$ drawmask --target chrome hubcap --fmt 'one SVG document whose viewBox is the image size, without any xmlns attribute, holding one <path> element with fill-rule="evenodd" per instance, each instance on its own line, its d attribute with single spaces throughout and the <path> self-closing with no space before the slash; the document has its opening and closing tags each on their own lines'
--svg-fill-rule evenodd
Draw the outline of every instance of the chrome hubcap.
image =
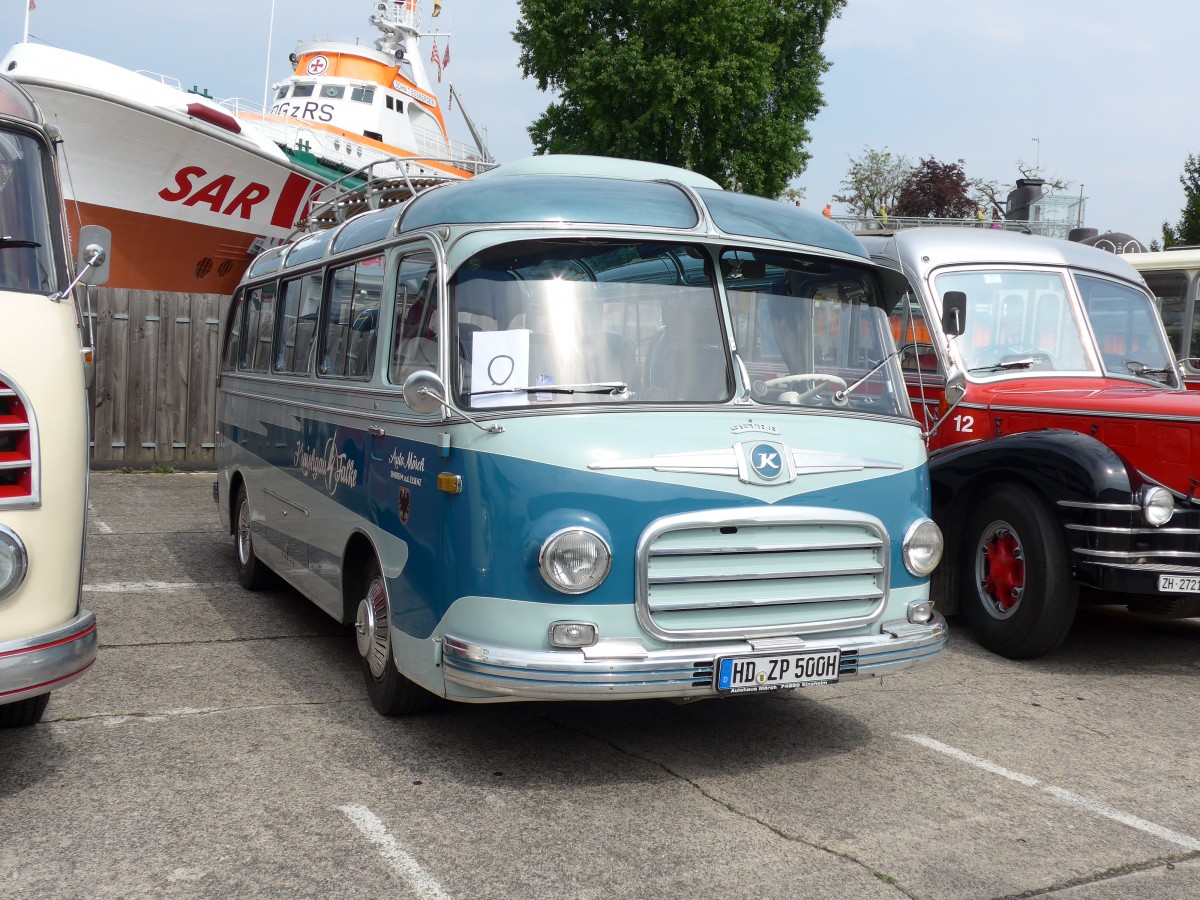
<svg viewBox="0 0 1200 900">
<path fill-rule="evenodd" d="M 367 663 L 374 677 L 379 678 L 384 675 L 389 659 L 390 647 L 387 599 L 381 577 L 374 577 L 368 586 L 366 596 L 359 602 L 356 617 L 356 642 L 359 653 Z"/>
<path fill-rule="evenodd" d="M 250 564 L 251 551 L 250 516 L 248 502 L 245 498 L 239 506 L 237 528 L 237 550 L 239 561 L 243 566 Z"/>
</svg>

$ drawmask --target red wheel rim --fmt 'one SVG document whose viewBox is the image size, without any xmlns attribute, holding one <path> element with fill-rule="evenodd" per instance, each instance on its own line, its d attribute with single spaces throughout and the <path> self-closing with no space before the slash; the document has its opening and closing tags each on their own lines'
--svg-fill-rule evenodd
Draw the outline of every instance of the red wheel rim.
<svg viewBox="0 0 1200 900">
<path fill-rule="evenodd" d="M 1003 614 L 1010 614 L 1019 603 L 1023 595 L 1026 575 L 1023 550 L 1016 536 L 1007 525 L 996 523 L 986 531 L 980 544 L 978 560 L 978 571 L 980 588 L 994 611 Z"/>
</svg>

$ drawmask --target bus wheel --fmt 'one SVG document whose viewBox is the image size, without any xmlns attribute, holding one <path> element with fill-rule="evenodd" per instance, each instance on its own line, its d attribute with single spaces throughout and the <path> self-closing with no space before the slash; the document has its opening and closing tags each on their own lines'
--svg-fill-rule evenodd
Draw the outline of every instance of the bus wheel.
<svg viewBox="0 0 1200 900">
<path fill-rule="evenodd" d="M 50 698 L 51 694 L 47 693 L 6 704 L 0 705 L 0 728 L 10 728 L 30 726 L 39 722 Z"/>
<path fill-rule="evenodd" d="M 395 665 L 390 637 L 391 631 L 387 591 L 377 562 L 372 560 L 364 577 L 365 595 L 358 604 L 355 627 L 357 647 L 363 662 L 363 671 L 368 695 L 375 709 L 384 716 L 402 716 L 421 712 L 429 706 L 434 696 L 400 673 Z"/>
<path fill-rule="evenodd" d="M 963 614 L 981 645 L 1008 658 L 1030 658 L 1044 655 L 1060 645 L 1070 630 L 1078 604 L 1078 587 L 1071 574 L 1066 544 L 1055 518 L 1037 494 L 1022 486 L 1010 484 L 996 487 L 982 498 L 967 524 L 962 573 L 964 589 Z"/>
<path fill-rule="evenodd" d="M 251 527 L 251 513 L 245 487 L 242 483 L 238 488 L 235 507 L 235 544 L 238 579 L 241 585 L 250 590 L 259 590 L 268 585 L 269 574 L 265 566 L 255 555 Z"/>
</svg>

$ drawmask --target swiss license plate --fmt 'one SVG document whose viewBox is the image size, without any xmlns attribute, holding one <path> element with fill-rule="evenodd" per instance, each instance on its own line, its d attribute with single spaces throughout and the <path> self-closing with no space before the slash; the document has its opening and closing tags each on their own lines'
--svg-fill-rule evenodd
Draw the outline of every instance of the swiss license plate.
<svg viewBox="0 0 1200 900">
<path fill-rule="evenodd" d="M 1158 591 L 1163 592 L 1200 592 L 1200 577 L 1160 574 L 1158 581 Z"/>
<path fill-rule="evenodd" d="M 743 693 L 832 684 L 838 682 L 841 653 L 839 649 L 818 651 L 754 656 L 724 657 L 718 660 L 716 690 L 721 693 Z"/>
</svg>

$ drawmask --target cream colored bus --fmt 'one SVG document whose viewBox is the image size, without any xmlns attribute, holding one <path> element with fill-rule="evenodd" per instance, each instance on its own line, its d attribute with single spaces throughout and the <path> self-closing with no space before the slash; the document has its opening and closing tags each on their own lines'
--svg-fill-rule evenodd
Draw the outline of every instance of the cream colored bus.
<svg viewBox="0 0 1200 900">
<path fill-rule="evenodd" d="M 39 722 L 52 691 L 80 677 L 95 661 L 97 650 L 96 617 L 81 607 L 88 477 L 87 379 L 91 341 L 82 340 L 86 321 L 79 304 L 81 277 L 71 280 L 67 238 L 55 164 L 56 132 L 44 123 L 36 103 L 20 88 L 0 76 L 0 728 Z M 91 283 L 103 283 L 107 245 L 101 228 L 81 233 L 81 275 Z"/>
<path fill-rule="evenodd" d="M 1123 254 L 1123 258 L 1141 273 L 1154 297 L 1173 349 L 1179 361 L 1179 371 L 1189 389 L 1200 390 L 1200 303 L 1197 296 L 1200 291 L 1200 247 L 1189 246 L 1169 249 L 1165 251 Z"/>
</svg>

